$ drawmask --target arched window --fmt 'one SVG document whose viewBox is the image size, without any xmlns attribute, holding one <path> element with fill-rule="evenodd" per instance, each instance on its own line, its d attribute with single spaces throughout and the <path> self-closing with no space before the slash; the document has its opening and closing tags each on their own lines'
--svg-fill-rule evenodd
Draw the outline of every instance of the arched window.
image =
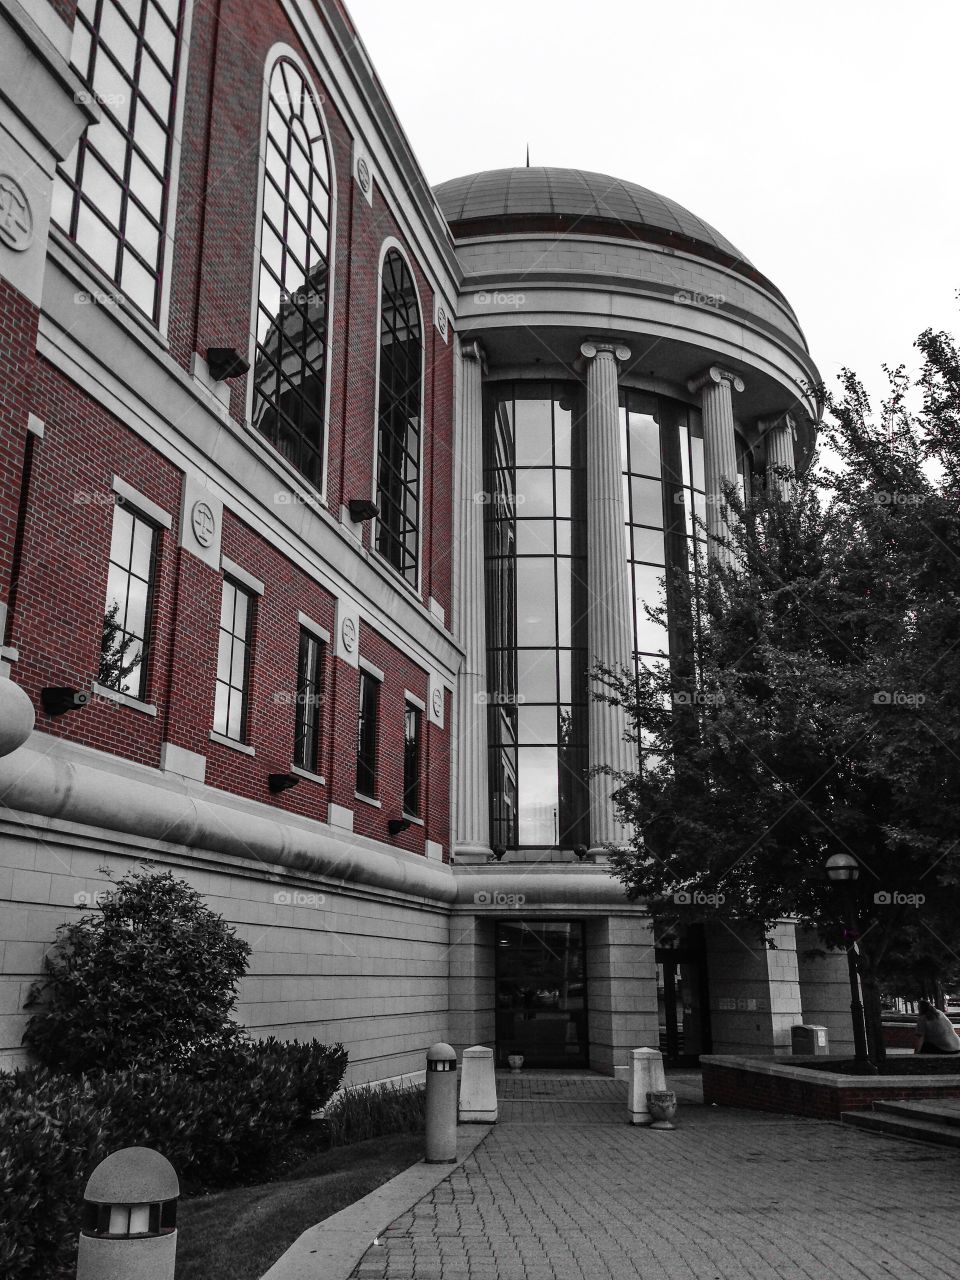
<svg viewBox="0 0 960 1280">
<path fill-rule="evenodd" d="M 419 484 L 422 417 L 422 336 L 420 315 L 414 280 L 401 254 L 391 247 L 384 257 L 381 279 L 379 387 L 378 404 L 378 502 L 377 549 L 411 584 L 416 585 L 419 526 Z"/>
<path fill-rule="evenodd" d="M 299 68 L 288 58 L 279 58 L 271 74 L 267 120 L 259 281 L 256 315 L 256 338 L 252 422 L 315 487 L 322 488 L 327 347 L 331 192 L 330 172 L 323 124 L 313 92 Z"/>
</svg>

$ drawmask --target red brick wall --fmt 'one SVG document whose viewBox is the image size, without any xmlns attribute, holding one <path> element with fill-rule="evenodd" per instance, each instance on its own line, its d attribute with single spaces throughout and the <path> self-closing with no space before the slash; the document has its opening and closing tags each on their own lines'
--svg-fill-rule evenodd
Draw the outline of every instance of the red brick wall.
<svg viewBox="0 0 960 1280">
<path fill-rule="evenodd" d="M 30 399 L 39 311 L 4 279 L 0 276 L 0 367 L 4 371 L 0 383 L 0 602 L 9 602 L 25 449 L 27 417 L 32 406 Z"/>
</svg>

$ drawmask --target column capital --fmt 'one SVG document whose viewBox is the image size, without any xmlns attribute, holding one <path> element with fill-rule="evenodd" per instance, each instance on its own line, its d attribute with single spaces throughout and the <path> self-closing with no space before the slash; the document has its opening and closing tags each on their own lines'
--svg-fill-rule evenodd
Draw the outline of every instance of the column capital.
<svg viewBox="0 0 960 1280">
<path fill-rule="evenodd" d="M 613 343 L 605 341 L 587 340 L 580 345 L 581 355 L 587 359 L 592 359 L 600 354 L 607 353 L 612 354 L 617 361 L 622 363 L 630 358 L 631 352 L 629 348 L 620 343 Z"/>
<path fill-rule="evenodd" d="M 486 375 L 488 370 L 485 351 L 479 340 L 461 343 L 461 356 L 465 359 L 469 359 L 476 360 L 480 366 L 482 374 Z"/>
<path fill-rule="evenodd" d="M 729 383 L 734 391 L 743 392 L 745 388 L 745 383 L 738 375 L 717 365 L 711 365 L 699 375 L 688 380 L 687 385 L 689 392 L 695 393 L 710 383 L 719 384 L 724 381 Z"/>
</svg>

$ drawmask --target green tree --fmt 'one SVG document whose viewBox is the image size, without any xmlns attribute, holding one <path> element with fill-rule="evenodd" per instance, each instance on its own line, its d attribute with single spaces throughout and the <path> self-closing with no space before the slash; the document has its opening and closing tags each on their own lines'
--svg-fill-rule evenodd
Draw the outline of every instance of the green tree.
<svg viewBox="0 0 960 1280">
<path fill-rule="evenodd" d="M 875 423 L 863 387 L 845 371 L 841 396 L 829 399 L 833 442 L 846 464 L 822 489 L 810 475 L 798 479 L 789 498 L 763 491 L 746 506 L 730 491 L 732 566 L 711 565 L 697 609 L 685 574 L 670 583 L 673 618 L 698 618 L 687 655 L 637 676 L 604 671 L 605 697 L 624 703 L 644 752 L 641 771 L 618 779 L 621 816 L 636 828 L 633 847 L 613 859 L 631 897 L 647 898 L 658 915 L 677 914 L 673 896 L 682 889 L 725 898 L 721 906 L 704 905 L 700 917 L 722 912 L 758 936 L 786 916 L 816 927 L 828 946 L 851 946 L 838 892 L 822 872 L 826 857 L 841 851 L 855 856 L 861 871 L 851 903 L 872 1053 L 881 1058 L 880 991 L 884 963 L 908 930 L 938 939 L 947 960 L 960 946 L 960 745 L 960 613 L 957 596 L 960 558 L 960 364 L 956 346 L 944 333 L 921 336 L 923 409 L 907 412 L 910 384 L 902 368 L 891 372 L 891 393 Z"/>
<path fill-rule="evenodd" d="M 27 1006 L 33 1009 L 23 1040 L 45 1066 L 72 1072 L 119 1069 L 151 1058 L 175 1065 L 197 1050 L 232 1043 L 241 1033 L 230 1018 L 251 949 L 190 885 L 168 872 L 155 873 L 133 870 L 103 895 L 98 910 L 58 929 L 56 951 L 44 960 L 45 975 L 32 988 Z"/>
<path fill-rule="evenodd" d="M 101 649 L 98 670 L 98 682 L 106 687 L 122 691 L 126 678 L 142 663 L 142 653 L 140 649 L 130 655 L 131 646 L 138 643 L 137 637 L 126 633 L 119 621 L 119 602 L 114 600 L 106 611 L 103 621 Z"/>
</svg>

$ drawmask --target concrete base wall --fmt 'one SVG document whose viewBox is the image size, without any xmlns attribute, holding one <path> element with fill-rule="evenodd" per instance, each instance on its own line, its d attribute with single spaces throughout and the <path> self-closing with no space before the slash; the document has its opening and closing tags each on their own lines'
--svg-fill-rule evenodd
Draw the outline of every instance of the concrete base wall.
<svg viewBox="0 0 960 1280">
<path fill-rule="evenodd" d="M 717 1054 L 785 1055 L 791 1053 L 791 1027 L 803 1020 L 797 962 L 795 930 L 793 924 L 780 924 L 768 934 L 776 946 L 773 950 L 756 939 L 735 933 L 725 925 L 708 925 L 706 932 L 713 1050 Z"/>
<path fill-rule="evenodd" d="M 223 916 L 252 947 L 248 973 L 241 985 L 237 1019 L 254 1035 L 342 1042 L 349 1051 L 348 1084 L 422 1071 L 426 1046 L 447 1038 L 449 915 L 443 908 L 404 900 L 398 895 L 359 893 L 284 874 L 277 869 L 185 852 L 141 855 L 140 861 L 170 869 L 204 894 L 209 906 Z M 110 886 L 100 868 L 108 866 L 117 878 L 138 863 L 137 851 L 48 830 L 34 836 L 0 828 L 0 1046 L 0 1067 L 7 1069 L 27 1061 L 20 1042 L 28 1018 L 22 1007 L 60 924 L 78 919 L 97 892 Z"/>
<path fill-rule="evenodd" d="M 820 958 L 808 954 L 812 949 L 824 950 L 816 933 L 797 931 L 797 961 L 804 1023 L 825 1026 L 828 1031 L 830 1055 L 852 1054 L 854 1050 L 850 1004 L 851 999 L 847 958 L 844 952 L 829 952 Z M 914 1043 L 911 1037 L 909 1048 Z"/>
<path fill-rule="evenodd" d="M 465 1048 L 480 1045 L 496 1049 L 495 990 L 495 923 L 492 918 L 454 915 L 450 927 L 449 980 L 449 1042 L 460 1056 Z"/>
<path fill-rule="evenodd" d="M 588 921 L 586 931 L 586 961 L 589 1032 L 589 1064 L 591 1069 L 613 1075 L 613 1067 L 628 1065 L 630 1050 L 643 1047 L 659 1048 L 655 954 L 652 921 L 636 916 L 610 916 Z"/>
</svg>

